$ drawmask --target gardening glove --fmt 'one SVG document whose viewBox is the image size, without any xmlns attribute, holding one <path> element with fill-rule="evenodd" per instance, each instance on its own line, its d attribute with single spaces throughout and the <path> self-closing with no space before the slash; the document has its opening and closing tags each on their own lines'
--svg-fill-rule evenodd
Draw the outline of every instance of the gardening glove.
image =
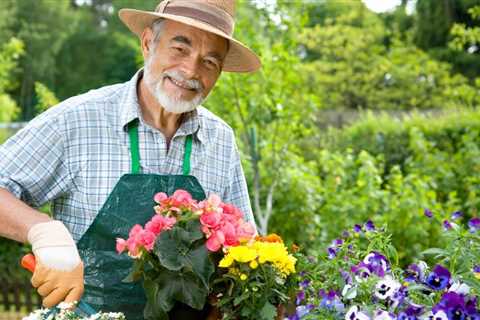
<svg viewBox="0 0 480 320">
<path fill-rule="evenodd" d="M 77 248 L 73 239 L 69 232 L 62 222 L 58 221 L 51 221 L 34 225 L 28 232 L 28 240 L 32 245 L 33 250 L 36 260 L 36 266 L 32 277 L 31 282 L 43 299 L 43 305 L 48 308 L 52 307 L 63 301 L 68 303 L 72 303 L 80 300 L 84 289 L 83 264 L 78 253 Z"/>
</svg>

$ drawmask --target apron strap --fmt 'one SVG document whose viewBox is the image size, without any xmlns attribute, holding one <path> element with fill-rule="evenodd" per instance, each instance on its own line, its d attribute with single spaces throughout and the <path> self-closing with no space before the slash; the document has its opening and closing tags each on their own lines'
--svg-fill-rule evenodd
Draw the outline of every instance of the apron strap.
<svg viewBox="0 0 480 320">
<path fill-rule="evenodd" d="M 138 119 L 133 121 L 128 125 L 129 141 L 130 145 L 131 161 L 131 173 L 136 174 L 141 173 L 140 159 L 139 146 L 138 123 Z M 190 175 L 190 162 L 192 147 L 192 135 L 187 135 L 185 141 L 185 148 L 183 164 L 183 175 Z"/>
<path fill-rule="evenodd" d="M 135 120 L 129 123 L 128 128 L 130 146 L 131 160 L 131 173 L 136 174 L 140 173 L 141 170 L 140 161 L 139 146 L 138 129 L 138 119 Z"/>
<path fill-rule="evenodd" d="M 192 146 L 192 135 L 188 135 L 185 140 L 185 148 L 183 166 L 183 175 L 189 175 L 190 173 L 190 162 Z"/>
</svg>

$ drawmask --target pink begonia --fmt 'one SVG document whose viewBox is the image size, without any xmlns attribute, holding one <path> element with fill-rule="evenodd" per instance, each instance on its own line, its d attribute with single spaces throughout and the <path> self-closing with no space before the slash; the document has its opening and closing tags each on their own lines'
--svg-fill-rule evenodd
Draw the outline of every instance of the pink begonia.
<svg viewBox="0 0 480 320">
<path fill-rule="evenodd" d="M 206 247 L 211 251 L 217 251 L 223 246 L 227 247 L 239 245 L 241 241 L 247 241 L 255 236 L 255 228 L 249 223 L 244 222 L 242 212 L 237 208 L 230 204 L 224 204 L 216 194 L 211 194 L 208 199 L 199 203 L 199 208 L 204 211 L 200 216 L 200 221 L 202 225 L 202 231 L 205 235 L 207 239 Z"/>
<path fill-rule="evenodd" d="M 223 233 L 221 232 L 223 231 L 215 231 L 217 232 L 212 233 L 206 242 L 206 246 L 209 251 L 215 252 L 219 250 L 224 242 L 225 242 L 225 238 Z"/>
<path fill-rule="evenodd" d="M 146 230 L 150 231 L 156 235 L 158 235 L 164 230 L 170 230 L 176 222 L 176 219 L 173 217 L 167 217 L 160 215 L 156 214 L 145 226 L 145 230 Z"/>
<path fill-rule="evenodd" d="M 240 241 L 244 240 L 248 240 L 252 238 L 256 235 L 256 230 L 252 223 L 248 222 L 245 222 L 238 224 L 236 230 L 237 236 Z"/>
<path fill-rule="evenodd" d="M 127 244 L 126 240 L 125 240 L 121 238 L 117 238 L 116 241 L 116 247 L 117 253 L 121 253 L 127 248 Z"/>
<path fill-rule="evenodd" d="M 159 204 L 160 204 L 165 200 L 168 198 L 167 194 L 162 192 L 160 192 L 154 195 L 154 201 Z"/>
<path fill-rule="evenodd" d="M 209 228 L 211 228 L 215 229 L 219 226 L 222 221 L 222 215 L 220 212 L 210 211 L 211 212 L 207 212 L 203 213 L 200 217 L 200 220 L 201 224 Z"/>
</svg>

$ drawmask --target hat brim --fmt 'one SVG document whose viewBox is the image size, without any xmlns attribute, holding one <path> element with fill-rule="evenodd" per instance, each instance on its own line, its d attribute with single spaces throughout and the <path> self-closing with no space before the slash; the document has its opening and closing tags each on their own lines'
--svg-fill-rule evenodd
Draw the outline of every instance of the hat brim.
<svg viewBox="0 0 480 320">
<path fill-rule="evenodd" d="M 121 9 L 119 12 L 119 16 L 123 23 L 134 33 L 140 37 L 145 28 L 151 26 L 154 21 L 160 18 L 168 19 L 178 22 L 209 32 L 213 33 L 228 40 L 230 44 L 229 46 L 229 50 L 225 58 L 222 71 L 231 72 L 252 72 L 256 71 L 262 66 L 259 57 L 250 49 L 239 41 L 231 37 L 220 30 L 206 23 L 187 17 L 169 14 L 131 9 Z"/>
</svg>

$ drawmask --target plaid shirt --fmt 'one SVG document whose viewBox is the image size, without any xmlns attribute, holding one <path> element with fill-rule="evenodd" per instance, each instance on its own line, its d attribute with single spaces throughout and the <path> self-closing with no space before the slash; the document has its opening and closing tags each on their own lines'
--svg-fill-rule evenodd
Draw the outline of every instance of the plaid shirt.
<svg viewBox="0 0 480 320">
<path fill-rule="evenodd" d="M 221 196 L 224 201 L 235 205 L 244 212 L 246 220 L 254 222 L 245 179 L 241 165 L 233 131 L 226 123 L 203 107 L 199 107 L 187 116 L 173 137 L 167 150 L 165 137 L 161 132 L 145 123 L 141 116 L 136 92 L 140 71 L 128 82 L 105 87 L 68 99 L 38 116 L 23 129 L 0 146 L 0 185 L 33 207 L 37 207 L 52 200 L 54 217 L 64 222 L 77 242 L 94 219 L 121 176 L 131 171 L 131 162 L 127 124 L 135 119 L 139 119 L 139 143 L 142 173 L 167 174 L 182 174 L 185 137 L 193 133 L 191 164 L 191 174 L 197 177 L 207 195 L 215 193 Z"/>
</svg>

